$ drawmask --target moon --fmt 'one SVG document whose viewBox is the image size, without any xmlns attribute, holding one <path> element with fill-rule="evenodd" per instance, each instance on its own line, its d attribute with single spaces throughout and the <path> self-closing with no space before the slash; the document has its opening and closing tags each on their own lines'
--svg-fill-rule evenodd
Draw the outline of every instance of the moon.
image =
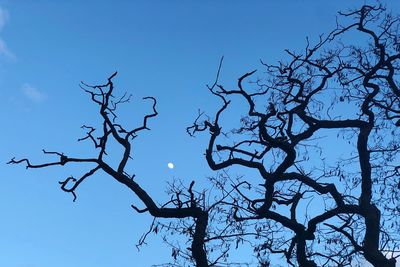
<svg viewBox="0 0 400 267">
<path fill-rule="evenodd" d="M 169 169 L 173 169 L 174 168 L 174 164 L 170 162 L 167 164 L 167 165 Z"/>
</svg>

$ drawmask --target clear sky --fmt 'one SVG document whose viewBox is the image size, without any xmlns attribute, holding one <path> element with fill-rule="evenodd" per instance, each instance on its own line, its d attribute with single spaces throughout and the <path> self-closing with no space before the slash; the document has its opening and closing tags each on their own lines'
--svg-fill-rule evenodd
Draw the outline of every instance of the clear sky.
<svg viewBox="0 0 400 267">
<path fill-rule="evenodd" d="M 204 177 L 211 174 L 203 156 L 207 137 L 190 138 L 185 132 L 185 127 L 191 124 L 199 108 L 213 111 L 218 103 L 208 92 L 204 85 L 213 81 L 220 56 L 226 56 L 221 78 L 226 84 L 234 84 L 239 76 L 260 66 L 259 60 L 274 62 L 282 57 L 284 48 L 301 49 L 304 45 L 306 36 L 315 36 L 333 29 L 336 11 L 359 6 L 366 1 L 329 0 L 224 1 L 220 0 L 200 1 L 87 1 L 1 0 L 0 5 L 0 112 L 1 116 L 0 163 L 1 182 L 0 191 L 0 266 L 15 267 L 111 267 L 149 266 L 169 261 L 170 253 L 159 237 L 150 236 L 149 245 L 137 252 L 135 245 L 141 234 L 146 231 L 151 220 L 150 216 L 137 214 L 129 207 L 133 203 L 139 204 L 129 191 L 102 173 L 92 177 L 79 187 L 77 202 L 72 203 L 72 197 L 59 189 L 58 181 L 70 175 L 81 175 L 85 170 L 73 167 L 26 171 L 22 166 L 4 165 L 10 158 L 27 156 L 36 162 L 47 160 L 41 153 L 41 149 L 56 150 L 71 155 L 90 154 L 89 144 L 75 142 L 84 134 L 79 127 L 97 119 L 96 108 L 78 86 L 81 80 L 94 84 L 104 82 L 111 73 L 118 71 L 115 83 L 120 93 L 127 91 L 133 94 L 133 101 L 123 113 L 125 121 L 133 124 L 140 122 L 144 113 L 150 110 L 148 104 L 139 100 L 144 96 L 155 96 L 158 100 L 159 116 L 150 123 L 151 131 L 144 133 L 136 140 L 132 170 L 141 184 L 160 202 L 167 198 L 164 193 L 166 181 L 176 177 L 188 180 L 204 181 Z M 387 0 L 388 8 L 400 14 L 400 1 Z M 167 167 L 168 161 L 175 164 L 174 170 Z"/>
</svg>

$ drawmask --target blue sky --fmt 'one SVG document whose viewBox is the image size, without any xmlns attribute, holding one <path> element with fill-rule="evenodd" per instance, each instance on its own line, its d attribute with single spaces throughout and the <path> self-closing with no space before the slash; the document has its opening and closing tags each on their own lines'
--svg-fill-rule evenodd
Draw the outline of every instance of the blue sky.
<svg viewBox="0 0 400 267">
<path fill-rule="evenodd" d="M 2 133 L 0 140 L 0 162 L 4 163 L 14 156 L 26 156 L 37 162 L 48 159 L 41 154 L 41 149 L 56 150 L 72 155 L 90 155 L 90 145 L 75 141 L 84 134 L 79 127 L 98 118 L 96 108 L 78 86 L 81 80 L 92 84 L 101 83 L 117 69 L 119 73 L 114 81 L 120 93 L 127 91 L 133 94 L 133 102 L 122 111 L 125 122 L 140 123 L 143 114 L 150 110 L 149 104 L 139 99 L 150 94 L 158 99 L 159 116 L 150 123 L 151 131 L 142 134 L 136 141 L 132 170 L 141 184 L 159 201 L 166 199 L 164 192 L 166 181 L 176 177 L 189 180 L 204 181 L 204 177 L 211 174 L 203 156 L 206 145 L 206 135 L 194 139 L 185 134 L 185 127 L 191 124 L 199 108 L 212 111 L 219 105 L 204 86 L 213 81 L 220 56 L 226 56 L 220 79 L 227 84 L 234 84 L 240 75 L 260 67 L 259 60 L 274 62 L 284 56 L 283 48 L 300 49 L 304 46 L 306 36 L 316 36 L 333 28 L 337 11 L 360 5 L 366 1 L 288 1 L 27 1 L 0 1 L 0 85 Z M 23 167 L 0 164 L 1 181 L 0 194 L 0 208 L 2 215 L 0 222 L 0 266 L 25 267 L 75 266 L 79 267 L 142 266 L 167 262 L 170 256 L 170 249 L 165 247 L 159 237 L 150 236 L 149 245 L 138 252 L 134 246 L 141 234 L 147 230 L 151 217 L 132 212 L 130 204 L 138 202 L 130 192 L 104 174 L 95 175 L 79 187 L 77 202 L 73 203 L 71 196 L 59 190 L 58 181 L 72 174 L 77 175 L 85 171 L 78 167 L 58 168 L 26 171 Z M 400 14 L 400 1 L 388 1 L 388 8 Z M 173 171 L 167 168 L 168 161 L 176 165 Z"/>
</svg>

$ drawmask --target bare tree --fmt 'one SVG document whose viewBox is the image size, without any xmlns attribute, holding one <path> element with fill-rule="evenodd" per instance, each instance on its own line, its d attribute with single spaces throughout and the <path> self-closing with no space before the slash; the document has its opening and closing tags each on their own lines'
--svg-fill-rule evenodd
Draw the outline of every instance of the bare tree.
<svg viewBox="0 0 400 267">
<path fill-rule="evenodd" d="M 132 149 L 135 138 L 142 132 L 149 129 L 148 124 L 150 119 L 158 115 L 156 108 L 157 102 L 154 97 L 143 97 L 152 103 L 152 112 L 144 116 L 140 126 L 129 129 L 118 122 L 118 107 L 131 101 L 131 95 L 126 94 L 116 99 L 113 79 L 117 75 L 117 71 L 108 78 L 106 83 L 101 85 L 91 85 L 81 82 L 81 87 L 91 98 L 92 102 L 98 105 L 101 122 L 99 127 L 84 125 L 80 127 L 87 132 L 84 137 L 78 139 L 78 142 L 86 141 L 91 143 L 97 152 L 95 156 L 89 158 L 73 157 L 60 152 L 43 150 L 44 154 L 54 156 L 56 160 L 39 164 L 33 164 L 28 158 L 18 159 L 12 158 L 7 164 L 25 164 L 27 169 L 35 169 L 74 164 L 84 164 L 88 166 L 88 171 L 78 178 L 71 176 L 59 182 L 61 190 L 72 195 L 74 202 L 77 198 L 77 190 L 81 183 L 96 173 L 101 171 L 130 189 L 141 201 L 144 206 L 143 208 L 131 205 L 138 214 L 149 213 L 154 219 L 148 231 L 142 235 L 137 245 L 138 248 L 146 243 L 147 236 L 151 233 L 156 234 L 160 232 L 178 234 L 187 237 L 185 244 L 175 243 L 164 235 L 163 239 L 167 245 L 172 247 L 171 255 L 176 264 L 167 264 L 161 266 L 189 266 L 194 264 L 198 266 L 214 266 L 222 259 L 227 259 L 232 239 L 239 235 L 237 234 L 230 235 L 234 226 L 233 222 L 226 221 L 225 211 L 219 206 L 225 204 L 225 199 L 229 198 L 237 186 L 242 186 L 240 182 L 228 191 L 224 189 L 224 180 L 231 179 L 230 177 L 221 175 L 209 178 L 217 190 L 210 189 L 206 190 L 194 190 L 195 181 L 191 181 L 190 185 L 186 185 L 180 180 L 175 180 L 168 184 L 167 193 L 170 199 L 160 206 L 137 182 L 134 174 L 129 174 L 127 170 L 128 161 L 132 159 Z M 116 152 L 112 144 L 116 142 L 122 151 L 122 156 L 118 161 L 118 165 L 114 168 L 109 162 L 111 157 L 114 162 L 115 156 L 108 151 Z M 226 225 L 222 235 L 219 229 L 214 226 L 218 223 L 223 221 Z M 214 225 L 208 225 L 209 221 L 213 221 Z M 188 248 L 186 242 L 190 243 Z"/>
<path fill-rule="evenodd" d="M 400 66 L 400 18 L 385 13 L 384 6 L 365 6 L 360 9 L 340 14 L 342 22 L 337 22 L 337 28 L 325 36 L 321 36 L 314 46 L 309 40 L 304 51 L 296 52 L 286 50 L 289 60 L 275 65 L 262 63 L 267 72 L 260 78 L 255 78 L 245 87 L 244 81 L 255 76 L 256 71 L 248 72 L 238 79 L 237 88 L 228 89 L 218 81 L 220 66 L 216 81 L 208 90 L 223 102 L 213 120 L 207 119 L 202 123 L 199 117 L 188 130 L 191 135 L 209 129 L 210 137 L 205 157 L 212 170 L 223 170 L 234 165 L 257 171 L 260 179 L 247 178 L 240 181 L 250 185 L 246 188 L 237 187 L 237 196 L 228 204 L 233 210 L 232 219 L 240 223 L 244 233 L 254 228 L 269 238 L 253 242 L 255 251 L 283 255 L 290 266 L 353 266 L 363 258 L 375 266 L 395 266 L 395 258 L 400 248 L 399 199 L 400 195 L 399 162 L 400 91 L 398 82 Z M 229 106 L 239 97 L 247 106 L 247 114 L 241 118 L 241 125 L 237 128 L 223 131 L 225 124 L 233 119 L 228 116 L 224 120 L 224 115 L 229 113 Z M 334 150 L 342 150 L 337 159 L 331 160 L 332 155 L 339 154 Z M 265 229 L 265 221 L 276 223 Z M 338 139 L 346 140 L 345 147 Z M 360 40 L 354 43 L 355 36 Z"/>
<path fill-rule="evenodd" d="M 126 171 L 126 166 L 131 157 L 132 142 L 138 135 L 141 131 L 148 130 L 148 120 L 157 116 L 156 103 L 156 99 L 152 97 L 145 97 L 144 100 L 148 100 L 152 102 L 152 113 L 144 116 L 143 124 L 133 129 L 128 129 L 117 123 L 117 116 L 116 111 L 119 105 L 130 101 L 131 97 L 125 94 L 121 98 L 117 99 L 113 96 L 114 90 L 114 85 L 112 79 L 116 76 L 117 71 L 108 78 L 107 84 L 91 86 L 82 82 L 81 88 L 91 96 L 91 100 L 99 106 L 99 110 L 102 120 L 102 124 L 99 130 L 100 134 L 95 136 L 96 129 L 91 126 L 83 125 L 82 128 L 88 131 L 85 136 L 77 141 L 91 141 L 98 152 L 95 157 L 89 158 L 72 157 L 59 152 L 52 152 L 43 150 L 43 153 L 52 155 L 58 158 L 57 160 L 41 164 L 33 164 L 26 158 L 18 160 L 12 159 L 8 164 L 14 164 L 25 163 L 27 169 L 44 168 L 52 166 L 62 166 L 73 163 L 84 164 L 91 166 L 87 172 L 79 178 L 69 177 L 64 180 L 59 182 L 63 191 L 73 195 L 73 200 L 76 201 L 76 190 L 83 181 L 97 172 L 102 171 L 127 187 L 141 200 L 145 207 L 141 209 L 133 205 L 131 206 L 139 213 L 149 212 L 154 218 L 190 218 L 194 221 L 193 229 L 191 233 L 192 238 L 191 243 L 191 256 L 194 260 L 197 266 L 208 266 L 207 258 L 204 248 L 204 242 L 208 217 L 208 213 L 200 207 L 193 191 L 194 182 L 191 183 L 186 192 L 181 192 L 177 193 L 166 203 L 160 206 L 156 204 L 152 197 L 135 181 L 135 175 L 129 175 Z M 107 149 L 111 138 L 116 141 L 123 150 L 123 154 L 116 169 L 107 163 Z"/>
<path fill-rule="evenodd" d="M 230 250 L 244 246 L 252 247 L 259 266 L 269 266 L 275 255 L 282 257 L 291 266 L 354 266 L 366 260 L 375 266 L 394 267 L 400 247 L 400 173 L 399 156 L 400 96 L 399 82 L 400 60 L 400 19 L 386 13 L 383 6 L 365 6 L 357 10 L 342 13 L 335 29 L 325 36 L 320 35 L 316 43 L 308 40 L 304 51 L 298 52 L 287 50 L 288 60 L 273 65 L 262 62 L 265 73 L 255 78 L 256 70 L 246 73 L 238 79 L 237 88 L 229 89 L 220 83 L 221 60 L 215 82 L 207 89 L 223 103 L 211 119 L 201 112 L 187 131 L 191 136 L 208 130 L 210 137 L 205 156 L 210 169 L 220 171 L 213 177 L 209 177 L 209 188 L 195 191 L 193 181 L 187 187 L 183 181 L 173 181 L 169 186 L 170 201 L 160 205 L 139 185 L 134 176 L 127 173 L 126 167 L 131 155 L 132 144 L 137 135 L 148 128 L 148 121 L 157 115 L 156 99 L 149 97 L 143 98 L 152 102 L 152 112 L 144 117 L 142 125 L 130 130 L 117 122 L 117 107 L 131 99 L 127 94 L 117 100 L 113 95 L 115 73 L 109 77 L 106 84 L 94 86 L 82 83 L 82 88 L 91 96 L 91 100 L 98 105 L 102 123 L 98 129 L 87 125 L 82 126 L 88 133 L 78 141 L 91 141 L 98 152 L 94 158 L 81 158 L 43 150 L 47 154 L 55 156 L 57 160 L 41 164 L 33 164 L 27 159 L 11 159 L 10 164 L 24 163 L 27 168 L 42 168 L 73 163 L 89 165 L 89 170 L 79 178 L 69 177 L 60 182 L 61 189 L 76 198 L 76 190 L 83 181 L 98 171 L 102 171 L 131 190 L 142 202 L 144 209 L 132 206 L 139 213 L 150 213 L 155 219 L 149 230 L 138 243 L 143 244 L 147 235 L 152 232 L 176 233 L 186 236 L 190 247 L 164 239 L 172 248 L 172 257 L 176 260 L 182 258 L 191 261 L 197 266 L 251 266 L 228 261 Z M 115 169 L 107 163 L 107 150 L 110 140 L 116 141 L 124 151 Z M 245 104 L 246 114 L 242 116 L 238 127 L 229 129 L 233 119 L 229 109 L 239 100 Z M 235 177 L 228 171 L 233 166 L 246 171 Z M 355 35 L 359 41 L 353 43 Z M 247 85 L 243 83 L 253 77 Z"/>
</svg>

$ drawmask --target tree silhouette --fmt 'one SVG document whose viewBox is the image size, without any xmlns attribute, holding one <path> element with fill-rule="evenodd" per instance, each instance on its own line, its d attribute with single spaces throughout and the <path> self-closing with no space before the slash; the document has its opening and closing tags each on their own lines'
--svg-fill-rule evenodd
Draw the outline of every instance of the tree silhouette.
<svg viewBox="0 0 400 267">
<path fill-rule="evenodd" d="M 400 54 L 399 31 L 399 18 L 386 13 L 382 6 L 364 6 L 358 10 L 340 14 L 347 22 L 343 25 L 338 23 L 336 28 L 325 37 L 320 36 L 316 45 L 312 46 L 308 41 L 304 52 L 298 53 L 287 50 L 290 60 L 274 65 L 262 63 L 267 70 L 265 78 L 253 80 L 254 90 L 245 89 L 243 84 L 245 80 L 254 75 L 255 70 L 239 77 L 237 89 L 227 89 L 217 81 L 208 89 L 224 103 L 212 120 L 206 120 L 203 124 L 196 121 L 192 127 L 188 128 L 191 134 L 208 129 L 211 135 L 206 152 L 207 164 L 214 170 L 221 170 L 235 165 L 256 170 L 261 178 L 258 182 L 247 179 L 245 183 L 252 184 L 253 190 L 237 190 L 238 194 L 229 205 L 233 210 L 232 218 L 238 222 L 252 222 L 247 225 L 243 224 L 245 234 L 251 226 L 268 236 L 267 240 L 261 240 L 254 248 L 256 252 L 266 251 L 284 255 L 291 266 L 338 266 L 351 265 L 354 259 L 361 255 L 374 266 L 395 266 L 394 252 L 399 250 L 399 160 L 398 153 L 400 146 L 397 138 L 400 114 L 399 65 Z M 227 111 L 233 96 L 239 97 L 248 105 L 247 115 L 241 118 L 241 124 L 239 128 L 224 132 L 225 140 L 220 137 L 223 129 L 221 118 Z M 336 147 L 349 155 L 334 162 L 325 159 L 335 147 L 335 135 L 348 141 L 347 147 Z M 363 42 L 347 44 L 348 33 L 356 35 Z M 265 220 L 277 222 L 273 227 L 263 228 Z M 318 202 L 319 209 L 308 211 L 306 205 L 314 205 Z M 330 137 L 324 140 L 323 135 Z"/>
<path fill-rule="evenodd" d="M 197 266 L 208 266 L 204 245 L 208 214 L 202 208 L 198 206 L 192 189 L 195 182 L 192 182 L 187 190 L 187 194 L 183 193 L 177 193 L 175 198 L 161 206 L 157 205 L 151 196 L 134 180 L 135 175 L 129 175 L 125 170 L 127 164 L 131 156 L 132 142 L 140 132 L 149 129 L 147 126 L 149 119 L 158 115 L 156 108 L 157 100 L 152 97 L 146 97 L 143 99 L 152 101 L 152 113 L 144 116 L 143 123 L 141 126 L 131 129 L 127 129 L 116 122 L 117 116 L 116 111 L 119 105 L 125 103 L 129 102 L 131 97 L 125 94 L 121 98 L 117 99 L 113 96 L 114 90 L 114 85 L 112 79 L 117 75 L 117 71 L 108 78 L 107 84 L 93 86 L 82 82 L 80 87 L 91 96 L 91 100 L 99 106 L 99 112 L 102 119 L 101 132 L 100 136 L 94 136 L 96 129 L 91 126 L 84 125 L 81 127 L 87 131 L 86 136 L 77 140 L 82 141 L 88 140 L 93 143 L 98 152 L 97 156 L 92 158 L 85 158 L 71 157 L 59 152 L 50 152 L 43 149 L 43 154 L 50 154 L 58 157 L 58 160 L 42 164 L 33 164 L 26 158 L 19 160 L 12 159 L 9 163 L 12 164 L 25 163 L 27 168 L 43 168 L 53 166 L 63 166 L 69 163 L 84 163 L 93 165 L 88 172 L 79 178 L 69 177 L 64 180 L 59 182 L 63 191 L 73 195 L 73 201 L 76 200 L 76 190 L 83 181 L 98 171 L 101 170 L 130 189 L 145 205 L 145 209 L 140 209 L 133 205 L 131 206 L 139 213 L 143 213 L 147 212 L 156 218 L 185 218 L 189 217 L 195 220 L 195 225 L 193 229 L 191 246 L 192 256 L 195 261 Z M 117 168 L 111 167 L 104 158 L 107 154 L 107 148 L 111 138 L 118 143 L 123 150 L 123 155 L 119 162 Z M 170 204 L 175 207 L 169 207 Z"/>
<path fill-rule="evenodd" d="M 374 266 L 395 266 L 400 246 L 400 174 L 399 155 L 400 97 L 399 71 L 400 51 L 399 18 L 387 13 L 382 5 L 372 6 L 364 5 L 360 9 L 341 13 L 335 29 L 325 36 L 320 35 L 315 45 L 309 39 L 303 52 L 286 51 L 289 59 L 273 65 L 262 62 L 265 73 L 257 78 L 254 70 L 238 78 L 237 88 L 229 89 L 220 83 L 221 60 L 215 82 L 207 89 L 223 103 L 211 119 L 201 112 L 187 132 L 192 135 L 208 131 L 210 136 L 205 155 L 208 164 L 212 170 L 219 170 L 218 174 L 209 178 L 210 187 L 196 192 L 193 180 L 188 187 L 182 181 L 174 181 L 169 188 L 170 201 L 160 206 L 135 180 L 135 176 L 127 174 L 126 165 L 130 159 L 132 142 L 147 126 L 150 119 L 157 116 L 156 99 L 149 97 L 143 98 L 153 103 L 152 112 L 144 117 L 142 125 L 131 130 L 117 123 L 117 107 L 131 99 L 128 95 L 114 99 L 113 73 L 106 84 L 93 86 L 82 83 L 82 87 L 99 107 L 102 123 L 99 135 L 95 135 L 95 127 L 84 125 L 87 135 L 78 141 L 91 141 L 99 153 L 93 158 L 75 158 L 56 152 L 42 151 L 59 159 L 55 161 L 41 164 L 33 164 L 27 159 L 12 159 L 9 163 L 24 163 L 28 169 L 75 163 L 93 165 L 81 178 L 69 177 L 60 182 L 61 189 L 72 194 L 75 200 L 77 186 L 88 177 L 101 170 L 130 189 L 143 202 L 144 209 L 132 206 L 139 213 L 150 213 L 155 219 L 150 229 L 138 243 L 143 244 L 148 232 L 171 232 L 188 236 L 190 248 L 164 240 L 173 246 L 172 257 L 192 260 L 196 266 L 236 266 L 229 262 L 229 251 L 240 246 L 251 246 L 260 266 L 269 266 L 274 254 L 282 256 L 290 266 L 355 266 L 366 260 Z M 110 140 L 116 141 L 123 150 L 123 155 L 115 169 L 104 160 Z M 229 129 L 234 119 L 230 112 L 235 103 L 245 103 L 246 115 L 242 116 L 238 127 Z M 235 178 L 229 170 L 232 165 L 237 170 L 253 170 Z M 255 77 L 245 86 L 245 81 Z M 166 223 L 161 219 L 173 219 Z"/>
</svg>

